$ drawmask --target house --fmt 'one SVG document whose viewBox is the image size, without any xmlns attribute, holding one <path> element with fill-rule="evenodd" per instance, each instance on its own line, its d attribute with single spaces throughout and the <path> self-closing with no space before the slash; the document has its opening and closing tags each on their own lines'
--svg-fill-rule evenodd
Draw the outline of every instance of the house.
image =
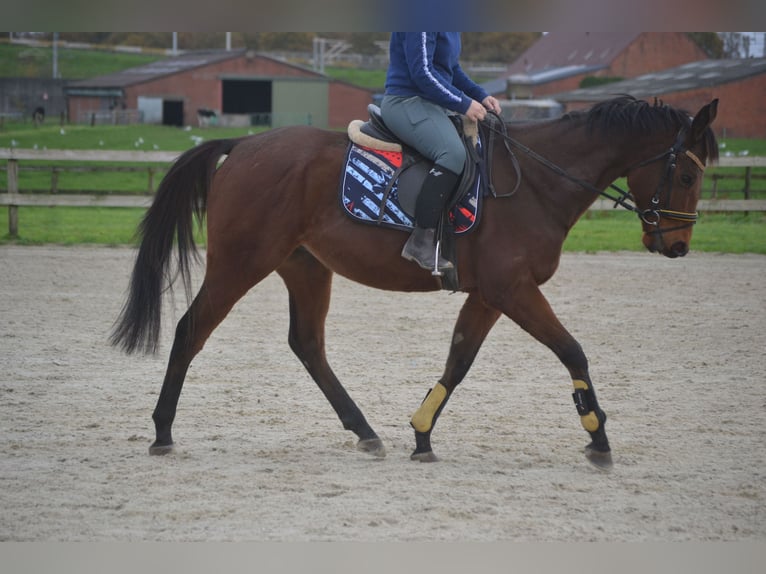
<svg viewBox="0 0 766 574">
<path fill-rule="evenodd" d="M 707 55 L 686 33 L 678 32 L 552 32 L 542 36 L 513 63 L 502 77 L 484 85 L 488 92 L 502 99 L 545 98 L 549 95 L 579 88 L 584 79 L 602 80 L 630 78 L 660 69 L 669 68 L 690 62 L 707 59 Z"/>
<path fill-rule="evenodd" d="M 345 128 L 352 119 L 367 117 L 366 107 L 372 100 L 372 91 L 334 80 L 311 70 L 244 49 L 228 51 L 191 52 L 111 74 L 84 80 L 69 82 L 66 87 L 68 117 L 71 122 L 80 123 L 103 121 L 139 121 L 179 126 L 217 123 L 221 125 L 268 125 L 272 127 L 295 124 L 308 124 L 326 128 Z"/>
<path fill-rule="evenodd" d="M 766 138 L 766 117 L 763 113 L 763 106 L 766 99 L 766 58 L 746 58 L 748 59 L 705 60 L 691 63 L 638 76 L 629 80 L 554 94 L 549 97 L 564 105 L 565 111 L 589 107 L 599 101 L 610 98 L 618 94 L 627 94 L 649 101 L 656 97 L 672 106 L 694 113 L 715 98 L 719 99 L 717 117 L 712 126 L 719 137 L 754 138 Z"/>
</svg>

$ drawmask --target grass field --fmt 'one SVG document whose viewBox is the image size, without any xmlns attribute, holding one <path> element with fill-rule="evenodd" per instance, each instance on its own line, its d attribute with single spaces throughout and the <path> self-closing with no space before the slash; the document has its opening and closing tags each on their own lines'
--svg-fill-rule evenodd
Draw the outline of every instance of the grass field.
<svg viewBox="0 0 766 574">
<path fill-rule="evenodd" d="M 0 147 L 10 147 L 26 149 L 77 149 L 138 150 L 146 151 L 159 150 L 183 150 L 193 147 L 201 138 L 204 140 L 227 137 L 235 137 L 255 133 L 265 128 L 218 128 L 178 127 L 144 124 L 116 126 L 67 124 L 62 126 L 57 121 L 49 119 L 37 129 L 31 122 L 7 122 L 0 131 Z"/>
<path fill-rule="evenodd" d="M 58 49 L 58 70 L 62 77 L 68 79 L 89 78 L 119 71 L 155 61 L 164 57 L 160 55 L 125 53 L 109 51 L 73 49 Z M 52 50 L 46 47 L 22 46 L 0 43 L 0 77 L 50 77 L 52 69 Z"/>
<path fill-rule="evenodd" d="M 204 140 L 242 136 L 257 133 L 266 128 L 182 128 L 154 125 L 97 126 L 81 125 L 59 125 L 55 122 L 48 122 L 36 129 L 30 122 L 8 122 L 0 132 L 0 147 L 27 149 L 56 149 L 166 151 L 184 151 Z M 148 172 L 107 172 L 87 173 L 62 171 L 58 176 L 58 192 L 145 193 L 148 188 Z M 51 171 L 30 172 L 22 170 L 19 175 L 19 186 L 22 191 L 33 192 L 48 192 L 51 188 Z M 24 162 L 21 166 L 41 166 L 65 168 L 73 166 L 73 162 L 30 162 Z M 154 183 L 155 189 L 164 170 L 162 166 L 153 165 L 159 171 Z M 81 166 L 105 166 L 102 162 L 80 162 Z M 0 176 L 0 190 L 7 189 L 6 177 Z M 141 164 L 123 164 L 114 165 L 141 167 Z M 0 164 L 0 174 L 6 166 Z"/>
<path fill-rule="evenodd" d="M 226 137 L 236 137 L 256 133 L 266 128 L 201 128 L 190 126 L 182 128 L 144 124 L 120 126 L 59 125 L 56 121 L 49 120 L 37 129 L 31 122 L 6 122 L 0 129 L 0 148 L 43 149 L 92 149 L 160 151 L 182 151 L 192 147 L 201 141 Z M 147 175 L 143 173 L 104 173 L 90 174 L 63 172 L 58 176 L 58 190 L 63 192 L 100 191 L 143 193 L 147 188 Z M 708 171 L 703 188 L 703 197 L 709 197 L 712 187 L 711 173 L 737 175 L 737 179 L 723 179 L 718 182 L 718 197 L 723 198 L 742 199 L 744 168 L 715 168 Z M 719 142 L 721 155 L 742 156 L 766 156 L 766 140 L 738 139 L 729 139 Z M 49 191 L 51 186 L 50 172 L 22 172 L 20 176 L 20 189 L 31 191 Z M 753 168 L 752 198 L 766 198 L 766 168 Z M 47 163 L 42 165 L 66 167 L 72 162 Z M 0 177 L 0 190 L 5 190 L 7 185 L 5 177 Z M 23 165 L 36 165 L 34 161 Z"/>
<path fill-rule="evenodd" d="M 80 244 L 92 244 L 112 246 L 133 244 L 137 227 L 144 210 L 128 208 L 110 208 L 24 207 L 19 209 L 19 238 L 9 239 L 6 226 L 0 234 L 0 244 L 12 243 L 26 245 L 51 244 L 75 245 Z M 766 214 L 702 214 L 695 228 L 692 244 L 692 250 L 709 252 L 766 254 Z M 640 223 L 632 213 L 621 212 L 595 212 L 588 214 L 574 226 L 564 246 L 565 251 L 595 252 L 600 251 L 642 251 Z M 4 225 L 8 221 L 7 208 L 3 206 L 0 210 L 0 218 Z M 202 246 L 205 240 L 203 232 L 197 234 L 198 241 Z"/>
</svg>

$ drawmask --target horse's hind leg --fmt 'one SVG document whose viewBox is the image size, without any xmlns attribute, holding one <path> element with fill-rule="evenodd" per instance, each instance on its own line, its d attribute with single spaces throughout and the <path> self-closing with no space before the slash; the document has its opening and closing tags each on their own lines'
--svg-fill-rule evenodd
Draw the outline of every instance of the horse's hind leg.
<svg viewBox="0 0 766 574">
<path fill-rule="evenodd" d="M 290 324 L 289 333 L 289 345 L 326 397 L 339 417 L 345 429 L 353 431 L 359 438 L 358 448 L 380 457 L 385 456 L 385 450 L 382 442 L 367 422 L 363 414 L 348 394 L 331 369 L 326 359 L 324 334 L 325 320 L 329 309 L 331 292 L 332 272 L 303 248 L 299 248 L 276 270 L 284 281 L 289 293 Z"/>
<path fill-rule="evenodd" d="M 177 324 L 175 336 L 159 398 L 152 417 L 155 423 L 156 439 L 150 448 L 150 454 L 165 454 L 173 449 L 173 441 L 171 431 L 184 381 L 191 361 L 202 349 L 213 330 L 218 326 L 235 304 L 251 287 L 266 275 L 265 271 L 256 276 L 230 272 L 232 264 L 225 269 L 219 268 L 215 261 L 209 261 L 206 274 L 201 288 L 187 311 Z M 243 265 L 233 267 L 240 270 L 247 266 Z"/>
<path fill-rule="evenodd" d="M 415 430 L 416 448 L 410 459 L 424 462 L 432 462 L 437 460 L 431 449 L 430 437 L 435 423 L 455 388 L 465 377 L 487 335 L 498 319 L 500 312 L 483 304 L 478 294 L 471 293 L 463 305 L 454 329 L 450 350 L 443 375 L 438 384 L 431 389 L 411 420 L 411 424 Z"/>
</svg>

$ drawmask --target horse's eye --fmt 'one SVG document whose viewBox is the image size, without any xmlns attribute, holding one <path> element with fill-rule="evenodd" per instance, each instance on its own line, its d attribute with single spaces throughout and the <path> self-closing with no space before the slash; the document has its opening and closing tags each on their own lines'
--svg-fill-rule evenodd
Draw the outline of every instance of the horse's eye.
<svg viewBox="0 0 766 574">
<path fill-rule="evenodd" d="M 683 185 L 688 186 L 689 186 L 693 183 L 694 179 L 691 175 L 687 174 L 682 174 L 680 178 Z"/>
</svg>

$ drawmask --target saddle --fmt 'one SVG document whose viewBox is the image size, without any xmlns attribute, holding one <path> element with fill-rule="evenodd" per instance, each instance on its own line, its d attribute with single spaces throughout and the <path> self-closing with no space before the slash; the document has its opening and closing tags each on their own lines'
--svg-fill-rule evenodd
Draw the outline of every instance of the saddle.
<svg viewBox="0 0 766 574">
<path fill-rule="evenodd" d="M 381 156 L 395 164 L 394 180 L 389 183 L 396 185 L 398 202 L 410 218 L 414 217 L 416 199 L 425 178 L 433 163 L 426 159 L 415 150 L 402 143 L 397 137 L 385 124 L 378 106 L 371 103 L 368 107 L 369 118 L 365 123 L 361 120 L 353 120 L 348 127 L 348 135 L 352 143 L 367 149 L 379 152 Z M 470 193 L 475 185 L 483 186 L 486 179 L 478 177 L 481 165 L 486 164 L 485 151 L 481 144 L 479 133 L 478 124 L 460 115 L 452 115 L 451 118 L 464 144 L 468 160 L 460 181 L 452 196 L 447 203 L 447 211 L 453 210 L 460 200 Z M 478 209 L 478 198 L 475 208 L 469 204 L 468 209 L 471 213 Z M 469 230 L 461 226 L 456 233 L 464 233 Z M 401 154 L 402 161 L 399 163 L 397 154 Z M 405 226 L 411 228 L 412 224 Z"/>
<path fill-rule="evenodd" d="M 369 120 L 353 120 L 348 127 L 349 144 L 340 184 L 340 202 L 345 213 L 354 219 L 365 223 L 408 231 L 413 230 L 416 201 L 424 180 L 434 163 L 398 139 L 385 124 L 378 106 L 371 104 L 368 108 Z M 476 226 L 480 218 L 482 196 L 494 192 L 489 178 L 493 132 L 489 132 L 489 145 L 483 145 L 478 124 L 459 115 L 450 116 L 466 147 L 467 161 L 460 181 L 452 197 L 448 200 L 437 231 L 442 249 L 442 256 L 456 264 L 455 249 L 455 236 L 468 233 Z M 447 270 L 441 279 L 443 289 L 458 290 L 457 268 Z"/>
</svg>

